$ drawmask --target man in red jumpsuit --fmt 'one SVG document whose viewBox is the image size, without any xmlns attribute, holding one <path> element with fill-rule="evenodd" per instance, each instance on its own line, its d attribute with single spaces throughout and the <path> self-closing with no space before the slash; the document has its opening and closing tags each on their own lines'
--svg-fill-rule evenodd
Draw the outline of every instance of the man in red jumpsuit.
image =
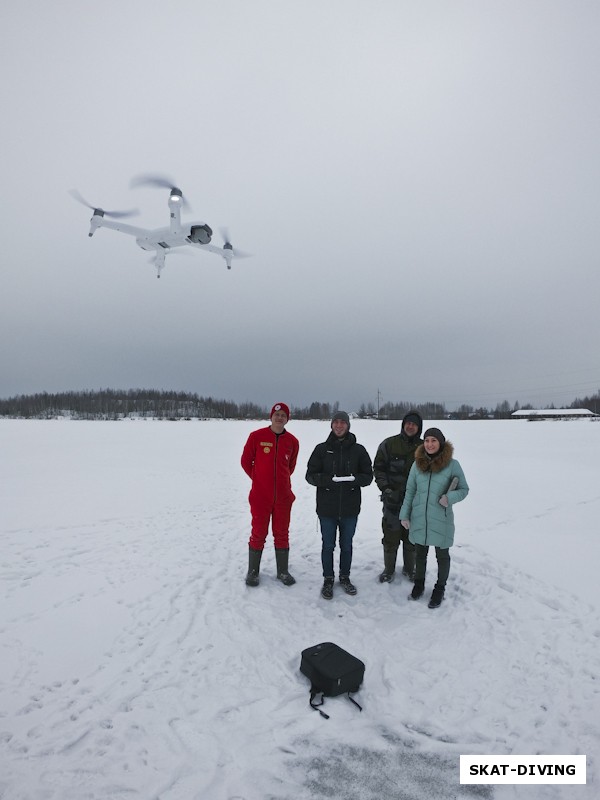
<svg viewBox="0 0 600 800">
<path fill-rule="evenodd" d="M 294 584 L 295 580 L 288 571 L 289 546 L 289 526 L 292 504 L 295 499 L 291 486 L 291 475 L 295 469 L 300 442 L 284 428 L 290 416 L 289 407 L 283 403 L 276 403 L 271 410 L 271 425 L 250 433 L 241 458 L 241 466 L 252 481 L 249 497 L 252 519 L 252 526 L 249 544 L 249 566 L 246 581 L 247 586 L 258 586 L 260 564 L 270 522 L 272 527 L 276 555 L 277 577 L 286 586 Z"/>
</svg>

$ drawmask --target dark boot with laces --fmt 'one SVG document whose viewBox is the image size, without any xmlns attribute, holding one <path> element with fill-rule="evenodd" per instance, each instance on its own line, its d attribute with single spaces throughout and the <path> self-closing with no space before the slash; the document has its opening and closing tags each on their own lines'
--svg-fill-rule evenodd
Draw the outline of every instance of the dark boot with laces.
<svg viewBox="0 0 600 800">
<path fill-rule="evenodd" d="M 349 576 L 340 576 L 339 581 L 340 584 L 346 593 L 350 595 L 356 595 L 357 591 L 356 587 L 351 583 Z"/>
<path fill-rule="evenodd" d="M 321 590 L 321 596 L 325 599 L 332 599 L 333 595 L 334 577 L 325 577 L 323 586 Z"/>
</svg>

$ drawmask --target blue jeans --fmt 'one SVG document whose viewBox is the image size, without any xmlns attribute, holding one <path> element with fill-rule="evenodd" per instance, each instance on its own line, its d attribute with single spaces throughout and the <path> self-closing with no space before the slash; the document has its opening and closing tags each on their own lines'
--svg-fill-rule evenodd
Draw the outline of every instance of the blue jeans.
<svg viewBox="0 0 600 800">
<path fill-rule="evenodd" d="M 336 543 L 336 534 L 339 527 L 340 558 L 339 576 L 349 576 L 351 567 L 353 550 L 352 543 L 357 524 L 357 517 L 347 517 L 338 519 L 329 517 L 319 516 L 322 538 L 322 550 L 321 557 L 324 577 L 331 577 L 335 575 L 334 570 L 333 555 Z"/>
</svg>

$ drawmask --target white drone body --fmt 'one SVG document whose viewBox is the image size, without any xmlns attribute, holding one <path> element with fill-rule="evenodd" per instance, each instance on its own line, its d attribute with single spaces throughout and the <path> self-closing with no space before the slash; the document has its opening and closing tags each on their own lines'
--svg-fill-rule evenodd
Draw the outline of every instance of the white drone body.
<svg viewBox="0 0 600 800">
<path fill-rule="evenodd" d="M 71 192 L 76 199 L 93 210 L 89 233 L 90 238 L 98 228 L 106 228 L 135 237 L 137 245 L 143 250 L 154 252 L 154 263 L 159 278 L 162 269 L 165 265 L 165 257 L 176 248 L 191 247 L 210 252 L 222 257 L 227 265 L 227 269 L 231 269 L 233 258 L 249 255 L 233 248 L 226 231 L 222 231 L 224 242 L 222 248 L 210 243 L 214 231 L 204 222 L 181 223 L 181 210 L 186 204 L 181 191 L 165 178 L 149 177 L 135 180 L 132 185 L 150 185 L 169 188 L 169 197 L 170 223 L 168 228 L 147 229 L 121 222 L 118 218 L 133 215 L 138 212 L 111 212 L 89 205 L 75 190 Z M 107 217 L 117 218 L 113 220 Z"/>
</svg>

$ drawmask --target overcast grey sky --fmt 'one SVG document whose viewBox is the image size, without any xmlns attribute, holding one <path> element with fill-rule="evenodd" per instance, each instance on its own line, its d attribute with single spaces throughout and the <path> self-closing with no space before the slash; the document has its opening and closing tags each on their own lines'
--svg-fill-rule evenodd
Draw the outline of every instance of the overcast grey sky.
<svg viewBox="0 0 600 800">
<path fill-rule="evenodd" d="M 67 389 L 138 388 L 176 389 L 268 404 L 279 398 L 297 406 L 328 399 L 350 409 L 377 399 L 425 401 L 492 406 L 503 400 L 561 405 L 600 388 L 598 329 L 600 285 L 599 197 L 600 175 L 600 5 L 594 0 L 213 0 L 106 0 L 102 2 L 22 0 L 3 5 L 1 66 L 2 286 L 0 305 L 0 396 Z M 108 208 L 141 208 L 136 224 L 156 228 L 169 223 L 166 191 L 128 188 L 131 177 L 146 171 L 172 174 L 194 207 L 188 218 L 230 228 L 234 245 L 255 254 L 227 271 L 220 258 L 203 253 L 169 260 L 160 280 L 133 239 L 105 229 L 88 238 L 90 212 L 73 201 L 67 191 L 75 186 L 90 202 Z"/>
</svg>

